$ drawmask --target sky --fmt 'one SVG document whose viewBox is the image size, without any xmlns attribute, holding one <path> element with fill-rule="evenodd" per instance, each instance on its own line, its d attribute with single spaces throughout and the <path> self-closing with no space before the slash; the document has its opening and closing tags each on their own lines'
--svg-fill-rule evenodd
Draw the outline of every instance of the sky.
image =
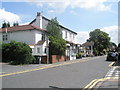
<svg viewBox="0 0 120 90">
<path fill-rule="evenodd" d="M 17 21 L 22 25 L 30 23 L 34 18 L 35 20 L 36 14 L 37 12 L 41 12 L 41 14 L 49 19 L 56 17 L 59 23 L 60 24 L 64 26 L 77 33 L 76 39 L 76 43 L 82 44 L 86 42 L 86 38 L 87 40 L 89 37 L 89 33 L 94 30 L 97 29 L 99 29 L 109 34 L 111 41 L 117 44 L 118 44 L 118 0 L 3 0 L 0 4 L 1 5 L 0 10 L 0 24 L 1 26 L 4 20 L 10 22 L 11 25 L 15 22 Z"/>
</svg>

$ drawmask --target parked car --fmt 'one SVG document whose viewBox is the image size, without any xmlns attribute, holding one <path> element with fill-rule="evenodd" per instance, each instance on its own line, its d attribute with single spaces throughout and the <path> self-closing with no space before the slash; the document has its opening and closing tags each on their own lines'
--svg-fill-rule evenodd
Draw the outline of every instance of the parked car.
<svg viewBox="0 0 120 90">
<path fill-rule="evenodd" d="M 120 50 L 118 53 L 118 59 L 120 62 Z"/>
<path fill-rule="evenodd" d="M 117 56 L 118 56 L 116 52 L 114 51 L 110 51 L 109 53 L 108 51 L 107 57 L 107 61 L 117 61 Z"/>
</svg>

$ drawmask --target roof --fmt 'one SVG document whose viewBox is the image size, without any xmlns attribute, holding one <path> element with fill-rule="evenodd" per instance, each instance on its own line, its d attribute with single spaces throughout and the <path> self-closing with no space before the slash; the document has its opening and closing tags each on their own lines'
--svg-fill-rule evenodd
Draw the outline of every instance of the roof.
<svg viewBox="0 0 120 90">
<path fill-rule="evenodd" d="M 46 40 L 42 41 L 38 41 L 36 45 L 43 45 L 45 41 Z"/>
<path fill-rule="evenodd" d="M 77 33 L 61 25 L 59 25 L 60 27 L 65 29 L 75 34 L 77 34 Z M 41 17 L 45 19 L 48 21 L 49 21 L 51 20 L 43 16 Z M 35 19 L 28 24 L 31 24 L 37 20 Z"/>
<path fill-rule="evenodd" d="M 81 45 L 84 46 L 89 46 L 94 45 L 94 42 L 92 41 L 88 41 L 83 44 Z"/>
<path fill-rule="evenodd" d="M 72 44 L 76 44 L 70 41 L 67 41 L 66 39 L 66 43 Z"/>
<path fill-rule="evenodd" d="M 19 31 L 28 30 L 32 30 L 36 29 L 42 31 L 46 31 L 33 25 L 18 25 L 20 26 L 7 27 L 7 32 Z M 2 28 L 1 27 L 0 32 L 6 32 L 6 28 Z"/>
</svg>

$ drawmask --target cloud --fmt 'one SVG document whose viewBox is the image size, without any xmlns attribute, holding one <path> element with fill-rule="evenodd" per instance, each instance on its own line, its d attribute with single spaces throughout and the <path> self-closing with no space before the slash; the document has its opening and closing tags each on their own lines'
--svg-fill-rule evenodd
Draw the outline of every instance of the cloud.
<svg viewBox="0 0 120 90">
<path fill-rule="evenodd" d="M 43 7 L 41 6 L 46 5 L 52 8 L 53 10 L 51 11 L 55 10 L 53 11 L 58 13 L 59 11 L 59 13 L 64 12 L 66 8 L 70 6 L 70 7 L 75 8 L 82 8 L 92 10 L 106 11 L 111 9 L 111 5 L 112 4 L 106 5 L 103 3 L 110 1 L 108 0 L 27 0 L 28 2 L 32 2 L 33 4 L 33 2 L 38 6 Z"/>
<path fill-rule="evenodd" d="M 2 21 L 10 22 L 10 24 L 12 24 L 17 21 L 20 21 L 20 17 L 16 14 L 6 11 L 5 11 L 4 7 L 3 9 L 0 9 L 0 25 L 4 22 Z"/>
<path fill-rule="evenodd" d="M 87 31 L 79 31 L 78 33 L 77 31 L 76 42 L 76 43 L 81 44 L 85 43 L 88 38 L 89 40 L 89 32 Z"/>
<path fill-rule="evenodd" d="M 117 44 L 118 44 L 118 26 L 114 25 L 112 26 L 110 26 L 102 28 L 101 30 L 109 34 L 110 37 L 112 42 L 113 42 Z"/>
<path fill-rule="evenodd" d="M 78 7 L 88 9 L 94 10 L 98 10 L 103 11 L 110 10 L 111 9 L 111 5 L 105 5 L 104 2 L 108 1 L 106 0 L 87 0 L 85 1 L 81 0 L 77 0 L 73 2 L 72 3 L 71 5 L 73 8 Z"/>
<path fill-rule="evenodd" d="M 118 26 L 117 25 L 113 25 L 113 26 L 104 27 L 100 29 L 100 30 L 105 32 L 109 34 L 109 36 L 111 39 L 111 41 L 117 44 L 118 44 L 118 34 L 119 36 L 118 31 Z M 86 42 L 87 39 L 89 39 L 89 32 L 91 31 L 86 32 L 88 31 L 79 31 L 78 33 L 77 31 L 76 42 L 77 43 L 82 44 Z M 120 32 L 119 31 L 119 33 L 120 33 Z M 119 42 L 120 44 L 120 41 Z"/>
</svg>

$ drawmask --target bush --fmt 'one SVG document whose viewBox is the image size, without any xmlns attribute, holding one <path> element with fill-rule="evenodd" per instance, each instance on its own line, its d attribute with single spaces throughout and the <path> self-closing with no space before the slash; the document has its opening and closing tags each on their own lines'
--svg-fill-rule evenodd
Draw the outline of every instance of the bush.
<svg viewBox="0 0 120 90">
<path fill-rule="evenodd" d="M 9 43 L 3 43 L 2 46 L 2 56 L 3 62 L 8 62 L 12 64 L 28 64 L 33 63 L 34 57 L 32 55 L 32 51 L 30 47 L 26 44 L 21 42 L 12 41 Z"/>
<path fill-rule="evenodd" d="M 76 54 L 76 57 L 77 59 L 82 58 L 82 53 L 80 52 Z"/>
<path fill-rule="evenodd" d="M 50 50 L 50 54 L 53 55 L 65 55 L 66 45 L 66 41 L 64 39 L 60 38 L 56 38 L 51 36 L 50 39 L 51 42 L 49 44 L 50 49 L 48 50 Z"/>
</svg>

